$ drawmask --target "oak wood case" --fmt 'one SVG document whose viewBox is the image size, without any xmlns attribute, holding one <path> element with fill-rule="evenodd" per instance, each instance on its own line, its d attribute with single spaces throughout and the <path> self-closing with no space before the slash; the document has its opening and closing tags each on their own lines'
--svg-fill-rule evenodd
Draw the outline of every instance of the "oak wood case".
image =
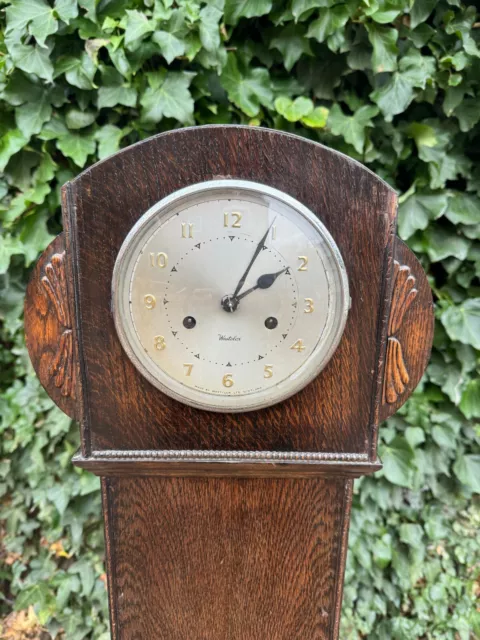
<svg viewBox="0 0 480 640">
<path fill-rule="evenodd" d="M 77 323 L 82 332 L 81 351 L 84 415 L 84 454 L 106 449 L 194 449 L 367 452 L 371 447 L 373 415 L 372 395 L 380 394 L 379 369 L 382 363 L 376 342 L 386 340 L 387 301 L 392 271 L 385 269 L 385 262 L 393 258 L 396 197 L 393 190 L 358 164 L 305 139 L 267 130 L 232 127 L 203 127 L 164 134 L 134 146 L 92 167 L 66 186 L 67 203 L 65 220 L 67 235 L 75 261 Z M 113 325 L 110 293 L 113 268 L 118 251 L 131 227 L 148 208 L 170 193 L 188 185 L 223 177 L 253 180 L 287 192 L 317 214 L 333 236 L 344 259 L 350 283 L 352 304 L 342 341 L 331 361 L 317 379 L 292 399 L 268 409 L 236 415 L 199 412 L 168 397 L 152 386 L 125 356 Z"/>
<path fill-rule="evenodd" d="M 418 383 L 428 360 L 433 331 L 433 309 L 430 289 L 421 265 L 395 234 L 397 198 L 393 190 L 363 166 L 340 154 L 303 138 L 269 130 L 236 126 L 211 126 L 174 131 L 143 141 L 86 170 L 63 188 L 64 233 L 47 248 L 33 272 L 27 293 L 25 322 L 29 352 L 42 384 L 61 408 L 81 423 L 81 448 L 73 462 L 102 476 L 112 636 L 115 640 L 171 638 L 213 640 L 270 638 L 337 639 L 353 478 L 380 469 L 376 451 L 378 424 L 402 405 Z M 267 409 L 240 414 L 217 414 L 198 410 L 171 400 L 143 378 L 123 352 L 112 321 L 110 288 L 114 263 L 123 240 L 139 217 L 158 200 L 187 185 L 223 177 L 253 180 L 284 191 L 312 210 L 324 223 L 340 249 L 347 270 L 352 301 L 345 332 L 334 356 L 317 378 L 293 398 Z"/>
</svg>

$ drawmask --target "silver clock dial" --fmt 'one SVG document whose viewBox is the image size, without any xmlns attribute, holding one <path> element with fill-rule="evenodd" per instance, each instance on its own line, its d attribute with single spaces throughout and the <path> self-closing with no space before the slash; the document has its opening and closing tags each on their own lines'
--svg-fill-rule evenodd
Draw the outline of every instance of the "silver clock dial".
<svg viewBox="0 0 480 640">
<path fill-rule="evenodd" d="M 328 362 L 342 335 L 348 310 L 348 283 L 342 258 L 330 234 L 312 212 L 286 194 L 260 184 L 237 180 L 223 180 L 202 183 L 176 192 L 155 205 L 141 217 L 124 241 L 115 265 L 112 290 L 115 324 L 124 349 L 137 368 L 152 384 L 176 399 L 199 408 L 217 411 L 247 411 L 271 405 L 292 395 L 314 378 Z"/>
</svg>

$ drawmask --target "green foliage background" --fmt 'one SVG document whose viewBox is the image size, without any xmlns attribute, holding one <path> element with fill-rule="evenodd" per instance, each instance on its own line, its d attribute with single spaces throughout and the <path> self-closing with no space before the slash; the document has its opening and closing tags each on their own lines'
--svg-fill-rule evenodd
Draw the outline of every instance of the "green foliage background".
<svg viewBox="0 0 480 640">
<path fill-rule="evenodd" d="M 50 402 L 33 375 L 25 348 L 22 327 L 22 304 L 29 268 L 60 228 L 59 187 L 89 164 L 153 133 L 196 123 L 240 123 L 272 127 L 298 133 L 342 151 L 366 164 L 401 192 L 399 232 L 420 257 L 429 275 L 436 299 L 437 326 L 433 356 L 421 389 L 380 432 L 384 471 L 358 483 L 353 512 L 343 614 L 342 639 L 431 638 L 462 640 L 480 637 L 480 623 L 475 601 L 480 592 L 478 544 L 480 472 L 479 438 L 480 396 L 479 361 L 480 339 L 480 98 L 480 24 L 476 9 L 457 0 L 291 0 L 285 3 L 268 0 L 99 0 L 1 0 L 0 73 L 0 217 L 2 232 L 0 239 L 0 391 L 2 460 L 0 464 L 2 614 L 34 606 L 38 622 L 54 637 L 108 639 L 98 481 L 71 467 L 70 459 L 78 443 L 76 427 Z M 2 637 L 37 637 L 11 633 L 7 620 Z"/>
</svg>

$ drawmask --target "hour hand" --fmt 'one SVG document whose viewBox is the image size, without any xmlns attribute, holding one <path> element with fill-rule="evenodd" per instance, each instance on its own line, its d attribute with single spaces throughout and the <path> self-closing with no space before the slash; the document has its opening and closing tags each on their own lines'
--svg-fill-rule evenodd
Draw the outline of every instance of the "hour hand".
<svg viewBox="0 0 480 640">
<path fill-rule="evenodd" d="M 231 313 L 237 310 L 240 300 L 254 291 L 258 289 L 267 289 L 271 287 L 277 278 L 280 275 L 288 270 L 288 266 L 280 271 L 268 274 L 264 274 L 259 277 L 255 285 L 239 295 L 228 295 L 223 298 L 221 302 L 221 305 L 225 311 Z"/>
<path fill-rule="evenodd" d="M 258 279 L 256 285 L 252 287 L 236 297 L 238 301 L 257 289 L 267 289 L 271 287 L 277 278 L 279 276 L 287 270 L 287 267 L 277 272 L 268 274 L 261 275 Z"/>
</svg>

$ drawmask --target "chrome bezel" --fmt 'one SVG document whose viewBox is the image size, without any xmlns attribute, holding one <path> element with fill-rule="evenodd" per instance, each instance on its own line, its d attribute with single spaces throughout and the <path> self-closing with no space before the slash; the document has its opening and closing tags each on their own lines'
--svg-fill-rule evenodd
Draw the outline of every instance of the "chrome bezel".
<svg viewBox="0 0 480 640">
<path fill-rule="evenodd" d="M 153 385 L 167 395 L 181 402 L 200 409 L 222 412 L 239 412 L 257 410 L 281 402 L 301 390 L 317 376 L 330 360 L 338 345 L 343 334 L 348 314 L 350 301 L 347 272 L 340 252 L 330 233 L 314 213 L 294 198 L 274 188 L 255 182 L 232 179 L 226 179 L 198 183 L 176 191 L 155 204 L 137 221 L 124 240 L 115 263 L 112 282 L 112 309 L 116 330 L 123 348 L 131 361 L 143 376 Z M 214 193 L 216 198 L 223 192 L 228 192 L 228 197 L 245 197 L 247 191 L 257 197 L 276 200 L 292 209 L 308 221 L 322 238 L 330 253 L 330 259 L 335 268 L 337 283 L 341 290 L 337 298 L 337 308 L 333 311 L 325 341 L 320 341 L 304 364 L 274 387 L 256 393 L 230 396 L 219 396 L 187 387 L 154 365 L 142 347 L 133 325 L 129 311 L 129 293 L 132 265 L 136 258 L 135 249 L 143 243 L 152 229 L 158 225 L 158 219 L 168 215 L 181 205 L 186 206 L 201 196 L 208 200 L 208 195 Z M 157 374 L 151 372 L 154 367 Z"/>
</svg>

